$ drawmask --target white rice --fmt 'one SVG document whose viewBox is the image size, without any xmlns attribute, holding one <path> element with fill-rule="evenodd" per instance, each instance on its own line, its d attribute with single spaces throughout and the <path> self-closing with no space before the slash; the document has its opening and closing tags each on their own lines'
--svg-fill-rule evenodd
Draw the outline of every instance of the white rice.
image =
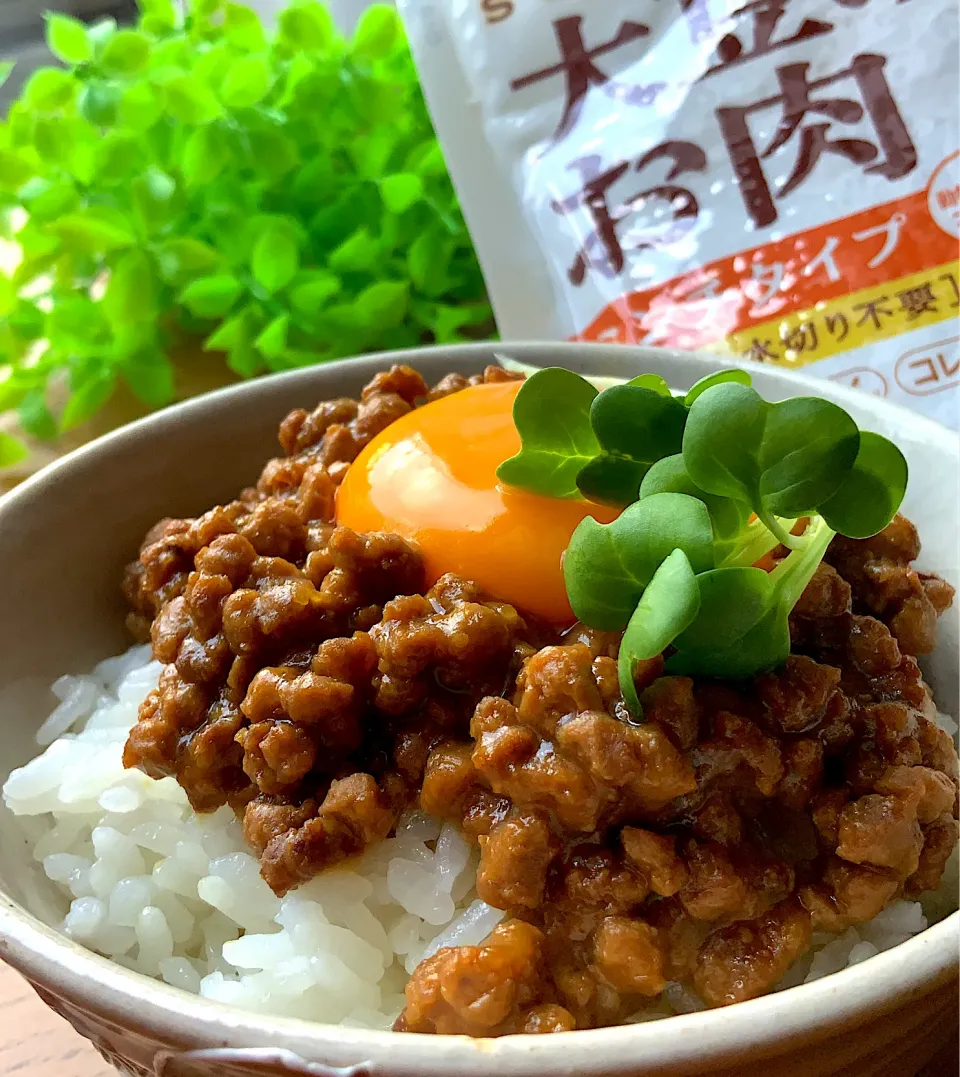
<svg viewBox="0 0 960 1077">
<path fill-rule="evenodd" d="M 141 701 L 157 683 L 161 666 L 150 660 L 149 647 L 138 647 L 98 665 L 90 675 L 61 677 L 52 688 L 60 702 L 36 734 L 44 753 L 10 775 L 2 790 L 6 807 L 18 817 L 39 869 L 24 889 L 32 911 L 82 944 L 127 967 L 187 991 L 243 1008 L 358 1027 L 389 1028 L 402 1008 L 404 982 L 417 963 L 443 946 L 479 943 L 505 915 L 477 898 L 474 886 L 478 854 L 452 827 L 413 811 L 402 818 L 394 837 L 375 846 L 346 869 L 327 872 L 279 900 L 262 880 L 233 812 L 225 808 L 208 815 L 194 815 L 174 778 L 155 781 L 122 767 L 122 748 Z M 955 853 L 939 891 L 918 902 L 898 901 L 870 923 L 839 936 L 819 936 L 815 949 L 795 964 L 780 988 L 811 981 L 898 944 L 956 908 L 957 858 Z M 703 1007 L 695 995 L 679 984 L 670 984 L 657 1004 L 634 1018 L 648 1020 Z M 44 875 L 58 897 L 53 906 L 43 892 Z"/>
</svg>

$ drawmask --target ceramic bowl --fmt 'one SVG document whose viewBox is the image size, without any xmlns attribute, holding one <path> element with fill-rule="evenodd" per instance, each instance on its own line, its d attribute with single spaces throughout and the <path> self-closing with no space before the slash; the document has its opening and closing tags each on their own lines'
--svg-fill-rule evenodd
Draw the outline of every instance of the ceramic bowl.
<svg viewBox="0 0 960 1077">
<path fill-rule="evenodd" d="M 28 851 L 7 818 L 0 821 L 0 956 L 27 976 L 42 998 L 125 1072 L 153 1077 L 276 1074 L 322 1077 L 613 1077 L 689 1077 L 707 1073 L 720 1077 L 909 1077 L 935 1054 L 956 1020 L 959 914 L 892 950 L 823 980 L 733 1007 L 637 1025 L 551 1036 L 479 1040 L 372 1032 L 260 1015 L 206 1001 L 126 970 L 78 946 L 26 910 L 37 907 Z M 150 416 L 74 452 L 0 500 L 0 563 L 4 568 L 0 616 L 0 779 L 36 752 L 32 734 L 53 705 L 48 686 L 63 671 L 79 672 L 126 647 L 119 585 L 121 566 L 134 555 L 143 532 L 161 516 L 195 514 L 251 483 L 275 448 L 275 430 L 287 410 L 328 397 L 355 394 L 374 372 L 401 357 L 381 355 L 284 374 L 216 392 Z M 957 582 L 958 450 L 954 433 L 867 395 L 776 368 L 754 368 L 754 385 L 770 400 L 815 393 L 843 404 L 860 424 L 896 439 L 910 461 L 911 479 L 904 510 L 918 524 L 924 544 L 921 566 Z M 680 389 L 723 365 L 717 357 L 620 347 L 527 344 L 496 349 L 536 365 L 563 365 L 590 375 L 630 376 L 654 370 Z M 957 715 L 957 617 L 943 618 L 940 646 L 925 667 L 942 709 Z M 451 370 L 475 372 L 494 358 L 491 345 L 411 352 L 401 356 L 432 381 Z"/>
</svg>

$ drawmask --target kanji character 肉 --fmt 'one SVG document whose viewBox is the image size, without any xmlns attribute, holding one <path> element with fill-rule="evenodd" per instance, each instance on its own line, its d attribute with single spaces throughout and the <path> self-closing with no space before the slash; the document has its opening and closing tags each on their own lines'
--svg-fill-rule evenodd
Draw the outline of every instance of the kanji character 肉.
<svg viewBox="0 0 960 1077">
<path fill-rule="evenodd" d="M 795 164 L 775 196 L 782 199 L 795 190 L 812 171 L 825 153 L 835 155 L 863 168 L 865 172 L 893 180 L 905 176 L 917 166 L 917 152 L 884 75 L 885 57 L 873 53 L 855 56 L 849 68 L 810 82 L 808 63 L 791 63 L 776 69 L 780 93 L 745 106 L 725 106 L 717 109 L 718 120 L 750 218 L 760 228 L 777 220 L 777 208 L 762 163 L 797 136 L 798 142 Z M 755 144 L 748 122 L 751 115 L 772 107 L 780 107 L 781 116 L 776 133 L 767 147 L 761 150 Z M 857 124 L 865 116 L 869 116 L 877 137 L 877 144 L 860 137 L 830 138 L 833 124 Z M 849 78 L 855 82 L 863 103 L 847 97 L 819 97 L 814 94 Z M 824 122 L 806 123 L 808 116 L 823 116 Z"/>
</svg>

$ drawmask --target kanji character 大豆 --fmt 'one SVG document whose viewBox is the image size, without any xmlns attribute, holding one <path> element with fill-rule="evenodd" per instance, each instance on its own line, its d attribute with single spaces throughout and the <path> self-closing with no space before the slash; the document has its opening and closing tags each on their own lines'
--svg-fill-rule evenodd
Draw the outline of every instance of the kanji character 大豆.
<svg viewBox="0 0 960 1077">
<path fill-rule="evenodd" d="M 760 228 L 777 220 L 777 208 L 761 162 L 781 149 L 796 134 L 799 141 L 795 165 L 776 194 L 779 199 L 788 195 L 810 174 L 823 154 L 834 154 L 888 180 L 900 179 L 916 168 L 917 152 L 884 75 L 885 57 L 874 54 L 856 55 L 848 68 L 823 78 L 808 81 L 809 63 L 799 62 L 777 68 L 780 93 L 746 106 L 717 108 L 718 120 L 750 218 Z M 748 123 L 750 115 L 777 106 L 781 108 L 781 119 L 771 143 L 761 151 L 754 142 Z M 863 138 L 828 138 L 832 124 L 856 124 L 867 114 L 877 135 L 877 146 Z M 841 97 L 816 99 L 813 94 L 846 79 L 854 80 L 863 102 Z M 825 117 L 825 122 L 804 124 L 809 114 Z"/>
<path fill-rule="evenodd" d="M 826 315 L 824 321 L 826 331 L 835 338 L 837 343 L 842 343 L 848 334 L 849 330 L 849 322 L 846 315 L 842 312 Z"/>
<path fill-rule="evenodd" d="M 817 351 L 818 343 L 818 336 L 815 324 L 810 321 L 806 321 L 794 327 L 784 327 L 781 333 L 781 339 L 788 353 L 796 353 Z"/>
<path fill-rule="evenodd" d="M 770 360 L 776 361 L 779 357 L 777 352 L 773 350 L 769 339 L 762 341 L 754 337 L 749 348 L 745 354 L 745 357 L 761 363 Z"/>
<path fill-rule="evenodd" d="M 699 203 L 691 191 L 672 182 L 685 172 L 704 172 L 707 165 L 706 155 L 700 147 L 690 142 L 668 141 L 649 151 L 632 166 L 632 171 L 641 172 L 648 165 L 662 158 L 671 163 L 664 182 L 641 191 L 611 206 L 609 196 L 610 187 L 631 169 L 629 162 L 622 162 L 600 173 L 600 158 L 594 155 L 572 161 L 568 168 L 579 170 L 583 186 L 576 194 L 550 203 L 554 212 L 568 216 L 585 209 L 592 219 L 593 229 L 587 236 L 568 271 L 568 277 L 575 286 L 583 283 L 589 268 L 608 278 L 616 276 L 625 267 L 624 249 L 618 230 L 619 226 L 640 211 L 646 203 L 656 200 L 668 204 L 672 215 L 666 228 L 658 223 L 648 229 L 631 228 L 627 250 L 631 251 L 668 246 L 688 232 L 695 222 L 699 212 Z"/>
<path fill-rule="evenodd" d="M 954 301 L 950 304 L 951 308 L 960 307 L 960 287 L 956 275 L 951 272 L 939 275 L 938 280 L 947 281 L 951 286 L 954 297 Z"/>
<path fill-rule="evenodd" d="M 834 258 L 834 254 L 839 244 L 839 238 L 830 235 L 819 253 L 804 267 L 803 274 L 811 277 L 815 270 L 823 266 L 825 270 L 829 281 L 836 282 L 842 278 Z"/>
<path fill-rule="evenodd" d="M 740 16 L 751 17 L 752 40 L 746 48 L 739 32 L 728 32 L 718 41 L 716 50 L 717 62 L 706 71 L 705 78 L 726 68 L 770 53 L 778 49 L 831 32 L 834 28 L 833 24 L 818 19 L 804 18 L 797 30 L 789 36 L 774 40 L 775 33 L 787 7 L 788 0 L 750 0 L 731 14 L 730 19 Z"/>
<path fill-rule="evenodd" d="M 741 288 L 752 302 L 751 315 L 756 313 L 763 308 L 780 292 L 784 276 L 784 264 L 778 262 L 767 266 L 762 262 L 754 261 L 751 266 L 751 280 L 742 282 Z"/>
<path fill-rule="evenodd" d="M 926 313 L 937 314 L 938 310 L 931 283 L 926 282 L 914 288 L 908 289 L 897 294 L 908 321 L 912 321 Z"/>
<path fill-rule="evenodd" d="M 553 26 L 561 57 L 559 62 L 511 81 L 510 88 L 515 92 L 555 75 L 564 74 L 566 81 L 566 97 L 560 122 L 552 138 L 553 142 L 559 141 L 571 131 L 576 122 L 590 86 L 596 86 L 617 99 L 633 105 L 649 105 L 665 87 L 665 83 L 653 83 L 648 86 L 630 86 L 615 82 L 593 62 L 595 58 L 618 49 L 649 34 L 649 26 L 629 20 L 623 21 L 614 37 L 590 49 L 585 46 L 581 30 L 582 16 L 574 15 L 555 20 Z"/>
<path fill-rule="evenodd" d="M 880 305 L 888 301 L 888 297 L 882 296 L 875 300 L 854 305 L 851 309 L 855 311 L 864 311 L 863 315 L 856 324 L 857 327 L 864 325 L 868 319 L 872 321 L 874 328 L 878 330 L 882 328 L 881 317 L 892 317 L 892 311 Z"/>
<path fill-rule="evenodd" d="M 876 268 L 885 262 L 894 251 L 898 243 L 901 228 L 906 221 L 906 215 L 901 212 L 896 212 L 884 223 L 852 234 L 853 239 L 860 242 L 875 236 L 884 235 L 883 242 L 878 252 L 867 262 L 868 268 Z"/>
</svg>

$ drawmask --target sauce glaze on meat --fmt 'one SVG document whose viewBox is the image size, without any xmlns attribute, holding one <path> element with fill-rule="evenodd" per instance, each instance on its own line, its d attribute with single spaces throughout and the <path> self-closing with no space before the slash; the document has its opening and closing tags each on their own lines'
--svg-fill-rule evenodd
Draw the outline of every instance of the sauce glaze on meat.
<svg viewBox="0 0 960 1077">
<path fill-rule="evenodd" d="M 131 628 L 165 665 L 158 689 L 143 703 L 123 760 L 156 778 L 175 775 L 197 812 L 232 805 L 275 893 L 285 892 L 389 835 L 400 813 L 412 806 L 453 821 L 480 847 L 479 897 L 510 914 L 481 945 L 447 948 L 421 963 L 411 978 L 398 1030 L 487 1036 L 601 1026 L 620 1022 L 675 980 L 693 987 L 708 1005 L 725 1005 L 767 992 L 808 947 L 814 931 L 836 932 L 871 919 L 894 897 L 935 888 L 957 840 L 958 766 L 953 742 L 934 722 L 935 707 L 915 659 L 935 646 L 937 618 L 953 601 L 952 587 L 911 567 L 919 552 L 918 532 L 903 516 L 869 541 L 835 540 L 791 617 L 793 652 L 783 669 L 738 684 L 665 676 L 659 659 L 638 671 L 645 721 L 632 722 L 616 687 L 618 636 L 575 626 L 562 636 L 451 574 L 426 589 L 418 550 L 396 535 L 355 533 L 334 523 L 335 489 L 361 448 L 390 423 L 422 402 L 480 383 L 515 377 L 494 366 L 470 379 L 453 373 L 430 390 L 416 371 L 399 365 L 374 377 L 357 401 L 342 398 L 291 413 L 279 427 L 283 455 L 268 462 L 255 488 L 193 520 L 163 519 L 149 532 L 123 580 Z"/>
</svg>

